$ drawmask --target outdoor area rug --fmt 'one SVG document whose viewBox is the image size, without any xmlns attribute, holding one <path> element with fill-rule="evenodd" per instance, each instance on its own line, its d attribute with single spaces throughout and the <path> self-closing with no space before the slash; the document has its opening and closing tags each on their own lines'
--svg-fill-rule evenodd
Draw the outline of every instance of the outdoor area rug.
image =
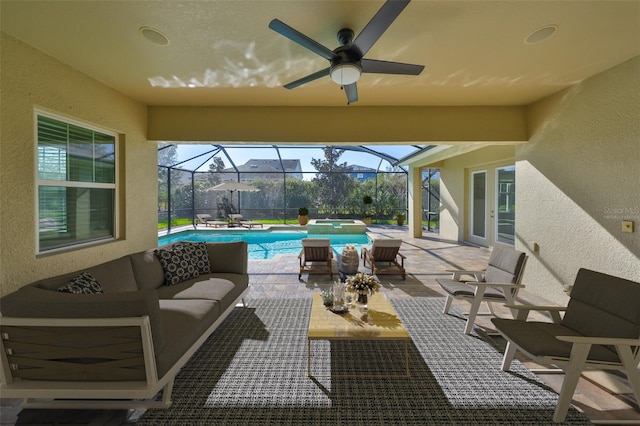
<svg viewBox="0 0 640 426">
<path fill-rule="evenodd" d="M 402 374 L 404 366 L 404 344 L 397 342 L 312 342 L 312 372 L 324 378 L 309 378 L 307 374 L 307 330 L 311 299 L 248 299 L 248 308 L 236 308 L 177 375 L 170 409 L 148 409 L 136 423 L 143 425 L 347 425 L 351 426 L 390 425 L 550 425 L 558 396 L 515 360 L 509 373 L 500 370 L 502 355 L 486 335 L 476 329 L 471 337 L 463 334 L 464 320 L 441 313 L 443 299 L 439 298 L 390 299 L 413 339 L 408 348 L 411 377 L 379 378 L 373 376 L 383 371 Z M 590 424 L 583 415 L 571 407 L 565 424 Z M 337 378 L 345 372 L 361 375 L 357 377 Z"/>
</svg>

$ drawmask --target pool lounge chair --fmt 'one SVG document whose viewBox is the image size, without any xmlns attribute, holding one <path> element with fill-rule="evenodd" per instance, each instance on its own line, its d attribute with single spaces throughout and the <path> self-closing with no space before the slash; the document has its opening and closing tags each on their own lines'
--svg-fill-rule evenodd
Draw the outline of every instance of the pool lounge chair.
<svg viewBox="0 0 640 426">
<path fill-rule="evenodd" d="M 402 239 L 374 239 L 372 243 L 371 247 L 362 247 L 361 254 L 364 266 L 367 267 L 368 261 L 373 275 L 390 274 L 401 275 L 402 279 L 406 280 L 406 273 L 404 265 L 405 256 L 398 252 L 402 243 Z"/>
<path fill-rule="evenodd" d="M 302 249 L 299 255 L 298 255 L 300 267 L 299 274 L 299 279 L 300 281 L 303 272 L 314 273 L 328 273 L 332 278 L 332 250 L 329 238 L 304 238 L 301 240 L 302 244 Z"/>
<path fill-rule="evenodd" d="M 196 223 L 200 224 L 204 224 L 206 226 L 212 226 L 217 228 L 223 226 L 227 226 L 229 222 L 217 220 L 211 220 L 211 216 L 208 214 L 197 214 L 198 222 Z"/>
<path fill-rule="evenodd" d="M 231 227 L 235 226 L 239 227 L 241 226 L 241 222 L 243 218 L 244 217 L 240 214 L 235 214 L 231 213 L 233 214 L 228 214 L 228 217 L 230 221 L 229 226 Z"/>
<path fill-rule="evenodd" d="M 244 220 L 242 215 L 240 214 L 229 214 L 228 216 L 229 218 L 232 222 L 232 226 L 245 227 L 250 229 L 258 226 L 262 228 L 265 225 L 262 223 L 248 220 Z"/>
<path fill-rule="evenodd" d="M 250 229 L 254 227 L 258 227 L 258 226 L 262 228 L 264 227 L 263 223 L 249 220 L 241 220 L 239 224 L 243 227 L 249 228 Z"/>
</svg>

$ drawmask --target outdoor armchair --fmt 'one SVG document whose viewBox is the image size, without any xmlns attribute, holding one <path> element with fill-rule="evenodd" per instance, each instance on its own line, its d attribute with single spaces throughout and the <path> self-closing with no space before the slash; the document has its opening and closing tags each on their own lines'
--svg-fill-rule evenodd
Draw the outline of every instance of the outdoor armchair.
<svg viewBox="0 0 640 426">
<path fill-rule="evenodd" d="M 300 265 L 299 276 L 300 280 L 303 272 L 312 273 L 328 273 L 332 278 L 332 259 L 333 255 L 329 238 L 304 238 L 302 241 L 302 249 L 298 256 Z"/>
<path fill-rule="evenodd" d="M 566 310 L 561 321 L 548 322 L 528 321 L 495 318 L 491 320 L 498 331 L 508 341 L 502 365 L 503 371 L 508 371 L 516 351 L 519 350 L 541 365 L 557 367 L 566 372 L 553 417 L 554 422 L 564 421 L 582 371 L 587 369 L 604 370 L 619 370 L 625 372 L 638 402 L 640 402 L 640 373 L 638 369 L 640 362 L 640 283 L 581 268 L 576 277 L 568 307 L 555 310 Z M 525 313 L 518 318 L 525 318 L 529 311 L 537 309 L 548 311 L 555 307 L 545 306 L 513 305 L 514 309 L 523 308 Z"/>
<path fill-rule="evenodd" d="M 452 273 L 451 279 L 437 279 L 438 283 L 447 294 L 443 312 L 448 315 L 453 299 L 465 300 L 471 304 L 464 333 L 470 335 L 481 304 L 484 302 L 488 305 L 491 315 L 496 316 L 491 303 L 493 302 L 515 304 L 519 289 L 525 287 L 520 284 L 527 258 L 525 253 L 509 248 L 495 246 L 490 256 L 486 270 L 481 271 L 473 270 L 447 270 Z M 474 278 L 462 280 L 465 276 Z"/>
<path fill-rule="evenodd" d="M 399 252 L 402 243 L 402 239 L 374 239 L 372 243 L 371 247 L 362 247 L 361 254 L 364 266 L 367 267 L 368 261 L 373 275 L 390 274 L 400 274 L 405 281 L 406 277 L 406 272 L 404 265 L 405 256 Z"/>
</svg>

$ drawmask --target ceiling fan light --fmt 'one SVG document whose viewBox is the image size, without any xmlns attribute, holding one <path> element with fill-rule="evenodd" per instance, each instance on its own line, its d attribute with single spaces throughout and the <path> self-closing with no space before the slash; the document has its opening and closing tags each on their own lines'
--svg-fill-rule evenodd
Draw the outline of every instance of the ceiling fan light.
<svg viewBox="0 0 640 426">
<path fill-rule="evenodd" d="M 339 64 L 331 68 L 330 72 L 330 76 L 333 81 L 341 86 L 348 85 L 355 83 L 359 78 L 361 74 L 361 68 L 355 64 L 345 63 L 343 64 Z"/>
</svg>

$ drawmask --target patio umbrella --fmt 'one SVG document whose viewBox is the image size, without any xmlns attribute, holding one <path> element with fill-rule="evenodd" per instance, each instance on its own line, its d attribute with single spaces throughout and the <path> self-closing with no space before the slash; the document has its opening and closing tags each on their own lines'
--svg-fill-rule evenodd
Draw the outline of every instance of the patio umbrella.
<svg viewBox="0 0 640 426">
<path fill-rule="evenodd" d="M 233 202 L 233 193 L 237 191 L 238 192 L 244 191 L 251 192 L 260 191 L 260 189 L 254 187 L 241 182 L 231 181 L 226 181 L 214 186 L 206 189 L 206 191 L 230 191 L 230 198 Z"/>
</svg>

